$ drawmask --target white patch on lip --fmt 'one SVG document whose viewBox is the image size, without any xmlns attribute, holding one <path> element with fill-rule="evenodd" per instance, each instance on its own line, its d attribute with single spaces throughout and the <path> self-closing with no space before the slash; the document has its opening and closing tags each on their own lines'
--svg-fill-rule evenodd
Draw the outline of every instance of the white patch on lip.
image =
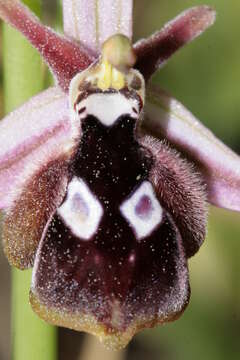
<svg viewBox="0 0 240 360">
<path fill-rule="evenodd" d="M 86 109 L 79 114 L 80 119 L 84 118 L 88 115 L 91 115 L 97 118 L 103 124 L 107 126 L 112 126 L 120 116 L 127 114 L 132 118 L 136 119 L 139 115 L 139 106 L 137 100 L 127 99 L 123 94 L 119 93 L 107 94 L 101 93 L 97 93 L 88 96 L 85 100 L 81 101 L 76 107 L 77 114 L 80 110 L 85 108 Z M 133 108 L 136 110 L 135 112 Z"/>
<path fill-rule="evenodd" d="M 95 196 L 90 190 L 83 180 L 76 177 L 74 177 L 68 186 L 68 190 L 67 197 L 63 204 L 59 207 L 57 211 L 65 223 L 71 230 L 73 234 L 85 240 L 89 240 L 94 234 L 97 230 L 101 219 L 103 214 L 103 209 L 100 203 Z"/>
<path fill-rule="evenodd" d="M 155 194 L 152 184 L 148 181 L 144 181 L 136 191 L 125 201 L 124 201 L 120 207 L 120 211 L 125 218 L 133 229 L 138 240 L 140 240 L 150 235 L 155 228 L 161 223 L 163 210 Z"/>
</svg>

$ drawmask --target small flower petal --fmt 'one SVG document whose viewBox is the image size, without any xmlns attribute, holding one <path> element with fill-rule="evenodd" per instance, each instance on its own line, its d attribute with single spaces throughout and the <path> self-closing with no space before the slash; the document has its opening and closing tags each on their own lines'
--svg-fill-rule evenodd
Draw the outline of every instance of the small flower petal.
<svg viewBox="0 0 240 360">
<path fill-rule="evenodd" d="M 96 53 L 99 53 L 103 42 L 111 36 L 117 33 L 123 34 L 130 38 L 132 37 L 132 0 L 63 0 L 64 28 L 65 33 L 74 38 L 82 43 L 88 48 L 92 50 Z"/>
<path fill-rule="evenodd" d="M 166 138 L 180 150 L 186 153 L 186 155 L 196 163 L 202 173 L 207 186 L 208 200 L 214 205 L 232 210 L 240 211 L 240 157 L 215 137 L 213 133 L 202 124 L 179 102 L 156 87 L 149 87 L 146 108 L 146 118 L 143 125 L 146 130 L 157 136 Z"/>
<path fill-rule="evenodd" d="M 75 43 L 59 35 L 49 28 L 42 25 L 34 15 L 30 12 L 28 8 L 16 0 L 0 0 L 0 17 L 5 21 L 14 27 L 23 34 L 40 53 L 53 72 L 58 83 L 64 90 L 68 89 L 71 80 L 75 74 L 87 68 L 95 59 L 94 55 L 85 49 L 83 45 Z"/>
<path fill-rule="evenodd" d="M 197 7 L 191 8 L 182 13 L 173 20 L 168 23 L 158 32 L 147 39 L 140 40 L 135 45 L 135 50 L 138 60 L 136 66 L 145 78 L 147 80 L 153 75 L 155 71 L 165 64 L 169 57 L 173 54 L 180 48 L 197 37 L 210 26 L 214 23 L 216 15 L 215 11 L 211 7 L 205 6 L 199 6 Z"/>
<path fill-rule="evenodd" d="M 4 209 L 9 208 L 18 195 L 21 191 L 27 180 L 46 163 L 57 158 L 63 154 L 69 153 L 74 145 L 74 141 L 72 135 L 72 126 L 69 118 L 68 99 L 64 93 L 58 88 L 52 88 L 34 97 L 24 105 L 13 112 L 0 122 L 0 208 Z"/>
</svg>

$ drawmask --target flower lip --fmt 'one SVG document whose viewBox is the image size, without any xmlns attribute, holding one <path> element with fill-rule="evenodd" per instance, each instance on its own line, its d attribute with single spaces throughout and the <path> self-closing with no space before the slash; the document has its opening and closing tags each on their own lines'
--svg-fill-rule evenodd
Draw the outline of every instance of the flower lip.
<svg viewBox="0 0 240 360">
<path fill-rule="evenodd" d="M 132 248 L 132 240 L 125 242 L 125 247 L 119 242 L 111 249 L 101 244 L 96 245 L 94 241 L 81 241 L 72 234 L 68 229 L 62 230 L 62 224 L 59 218 L 54 217 L 54 222 L 50 226 L 46 235 L 42 240 L 36 256 L 33 280 L 31 290 L 31 302 L 34 309 L 40 316 L 51 323 L 89 332 L 98 336 L 104 343 L 113 348 L 121 348 L 125 346 L 136 332 L 147 326 L 173 320 L 182 312 L 188 302 L 189 294 L 188 273 L 186 267 L 186 261 L 179 234 L 170 217 L 165 212 L 161 228 L 161 241 L 159 241 L 159 234 L 151 237 L 147 242 L 141 242 Z M 58 238 L 57 247 L 54 240 L 59 231 L 62 236 Z M 104 239 L 108 243 L 105 232 Z"/>
</svg>

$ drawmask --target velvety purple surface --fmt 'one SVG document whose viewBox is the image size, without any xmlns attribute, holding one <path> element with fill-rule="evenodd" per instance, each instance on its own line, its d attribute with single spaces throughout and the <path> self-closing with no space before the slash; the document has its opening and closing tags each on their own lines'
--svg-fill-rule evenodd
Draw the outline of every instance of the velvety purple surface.
<svg viewBox="0 0 240 360">
<path fill-rule="evenodd" d="M 172 215 L 163 210 L 162 222 L 147 236 L 141 240 L 137 240 L 132 229 L 119 210 L 120 205 L 145 180 L 149 180 L 150 172 L 153 165 L 153 159 L 150 152 L 140 146 L 134 137 L 135 122 L 127 116 L 121 117 L 114 126 L 107 128 L 92 116 L 87 116 L 82 125 L 83 133 L 75 160 L 71 168 L 72 176 L 78 177 L 84 180 L 91 191 L 101 203 L 104 209 L 104 213 L 97 230 L 90 240 L 86 241 L 74 235 L 69 226 L 66 226 L 60 216 L 55 214 L 40 245 L 40 249 L 38 253 L 36 273 L 34 277 L 34 292 L 38 294 L 41 302 L 51 307 L 59 308 L 63 307 L 69 311 L 92 314 L 100 322 L 111 328 L 123 331 L 135 320 L 140 317 L 146 322 L 156 319 L 166 319 L 182 311 L 188 300 L 189 295 L 187 265 L 182 238 L 174 222 Z M 122 318 L 115 324 L 112 319 L 117 305 Z M 160 204 L 161 195 L 157 193 Z"/>
</svg>

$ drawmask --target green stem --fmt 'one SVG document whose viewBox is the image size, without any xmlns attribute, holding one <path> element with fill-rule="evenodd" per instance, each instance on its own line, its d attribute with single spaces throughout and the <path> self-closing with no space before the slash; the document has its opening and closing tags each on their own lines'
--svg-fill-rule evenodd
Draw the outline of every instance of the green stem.
<svg viewBox="0 0 240 360">
<path fill-rule="evenodd" d="M 85 337 L 81 352 L 78 359 L 81 360 L 125 360 L 126 358 L 126 350 L 115 351 L 107 349 L 99 342 L 99 339 L 94 336 L 86 334 Z"/>
<path fill-rule="evenodd" d="M 12 273 L 12 360 L 55 360 L 57 356 L 57 340 L 56 329 L 40 320 L 33 312 L 30 306 L 28 296 L 30 285 L 31 275 L 31 271 L 22 272 L 13 268 Z M 5 113 L 13 110 L 32 96 L 41 91 L 43 87 L 42 63 L 38 54 L 27 42 L 21 35 L 7 25 L 3 25 L 3 60 L 4 82 L 4 99 Z M 41 0 L 26 0 L 24 1 L 37 15 L 41 14 Z"/>
</svg>

